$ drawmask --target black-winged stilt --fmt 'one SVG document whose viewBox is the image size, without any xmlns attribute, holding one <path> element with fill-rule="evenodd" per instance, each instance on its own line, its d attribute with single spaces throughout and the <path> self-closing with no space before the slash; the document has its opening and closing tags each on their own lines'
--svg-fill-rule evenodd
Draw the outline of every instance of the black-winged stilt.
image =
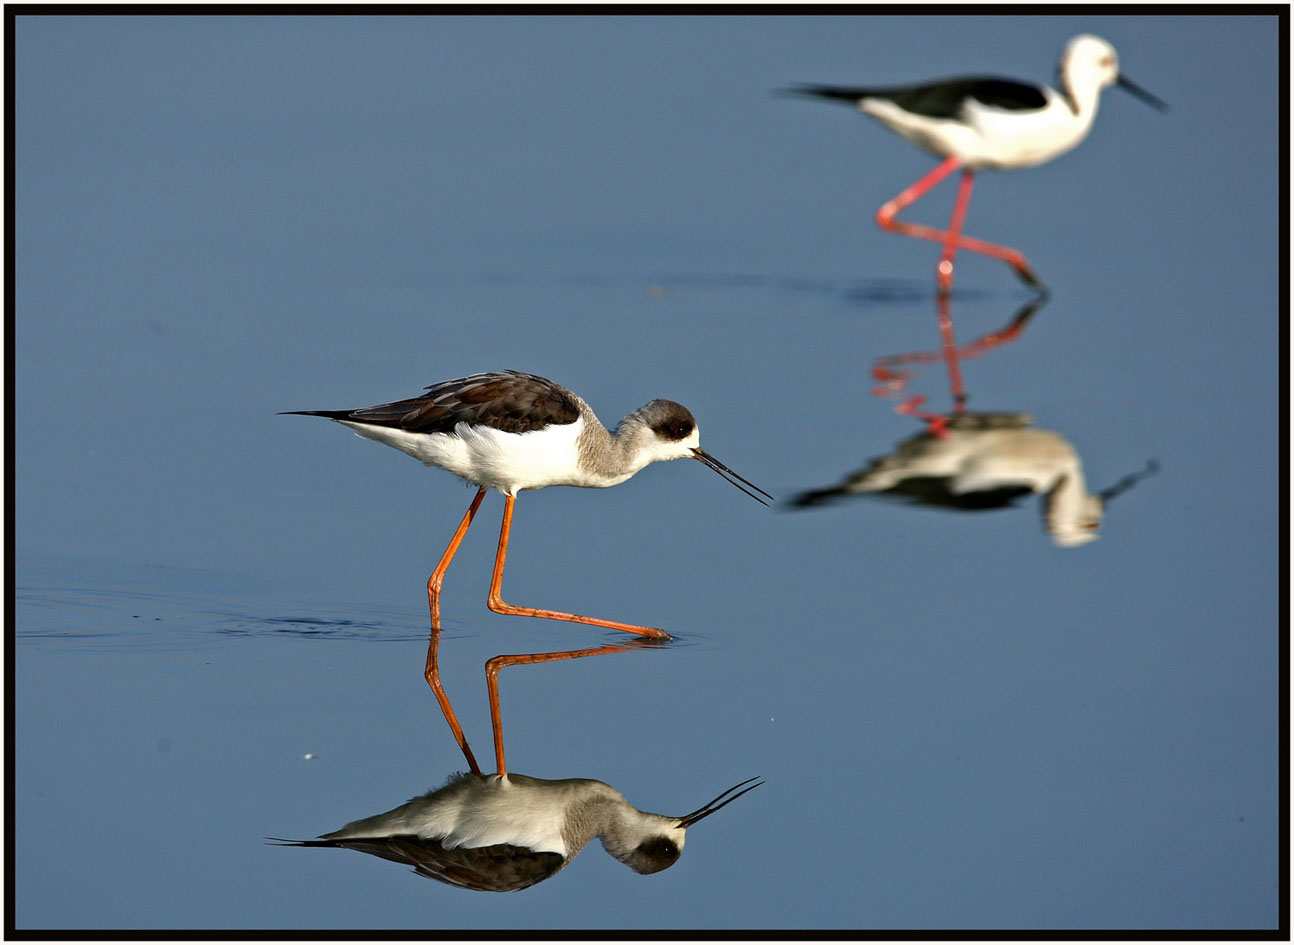
<svg viewBox="0 0 1294 945">
<path fill-rule="evenodd" d="M 663 630 L 568 613 L 506 604 L 500 592 L 516 492 L 558 485 L 604 488 L 623 483 L 651 462 L 694 457 L 761 503 L 773 498 L 700 448 L 697 423 L 688 409 L 672 401 L 656 399 L 624 417 L 613 432 L 607 430 L 584 401 L 568 389 L 542 377 L 513 371 L 481 373 L 432 385 L 419 397 L 355 410 L 283 412 L 329 418 L 351 428 L 362 436 L 395 447 L 428 465 L 441 467 L 477 486 L 479 490 L 427 584 L 431 601 L 438 599 L 445 573 L 488 488 L 505 494 L 505 507 L 487 606 L 498 613 L 549 618 L 601 626 L 660 639 L 669 638 Z"/>
<path fill-rule="evenodd" d="M 951 291 L 954 256 L 959 248 L 1007 261 L 1023 281 L 1040 290 L 1046 290 L 1021 251 L 961 234 L 976 169 L 1023 169 L 1046 162 L 1072 149 L 1086 137 L 1094 120 L 1102 90 L 1115 83 L 1162 111 L 1167 105 L 1120 73 L 1115 49 L 1103 39 L 1084 34 L 1069 40 L 1058 63 L 1058 89 L 996 77 L 960 77 L 901 87 L 865 88 L 804 84 L 790 91 L 849 103 L 923 149 L 945 160 L 878 210 L 876 218 L 881 228 L 944 245 L 936 273 L 939 293 Z M 899 220 L 895 217 L 959 167 L 963 171 L 949 226 L 943 230 Z"/>
</svg>

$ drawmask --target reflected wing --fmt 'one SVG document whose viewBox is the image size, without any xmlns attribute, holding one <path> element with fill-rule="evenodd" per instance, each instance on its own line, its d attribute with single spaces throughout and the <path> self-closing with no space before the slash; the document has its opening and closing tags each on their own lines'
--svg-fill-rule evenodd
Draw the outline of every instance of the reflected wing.
<svg viewBox="0 0 1294 945">
<path fill-rule="evenodd" d="M 552 876 L 565 865 L 564 857 L 554 852 L 537 852 L 510 844 L 500 844 L 470 849 L 462 848 L 447 849 L 435 840 L 405 835 L 379 838 L 301 841 L 290 845 L 317 847 L 334 847 L 350 849 L 411 866 L 418 875 L 462 888 L 484 891 L 503 892 L 524 889 Z"/>
</svg>

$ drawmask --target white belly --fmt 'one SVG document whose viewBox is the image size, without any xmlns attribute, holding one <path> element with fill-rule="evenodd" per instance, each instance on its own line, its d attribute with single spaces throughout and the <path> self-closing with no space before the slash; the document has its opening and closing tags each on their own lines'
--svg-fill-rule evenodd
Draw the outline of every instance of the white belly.
<svg viewBox="0 0 1294 945">
<path fill-rule="evenodd" d="M 604 484 L 593 481 L 578 468 L 576 441 L 584 423 L 582 416 L 572 423 L 521 434 L 499 432 L 492 428 L 459 423 L 452 434 L 413 434 L 397 429 L 338 420 L 353 429 L 358 435 L 392 446 L 428 465 L 442 468 L 474 484 L 508 494 L 555 485 L 596 486 Z"/>
</svg>

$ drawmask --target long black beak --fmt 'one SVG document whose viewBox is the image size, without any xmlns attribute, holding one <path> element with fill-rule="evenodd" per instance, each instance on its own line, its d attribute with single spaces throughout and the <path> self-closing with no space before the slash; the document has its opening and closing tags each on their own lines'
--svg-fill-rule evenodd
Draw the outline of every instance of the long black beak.
<svg viewBox="0 0 1294 945">
<path fill-rule="evenodd" d="M 758 780 L 758 776 L 739 783 L 721 794 L 697 810 L 679 819 L 679 827 L 687 828 L 725 806 L 745 793 L 762 785 L 764 782 Z M 739 791 L 744 785 L 751 785 Z M 752 780 L 759 783 L 751 784 Z M 728 800 L 723 800 L 726 796 Z"/>
<path fill-rule="evenodd" d="M 1116 84 L 1153 107 L 1161 111 L 1168 111 L 1169 107 L 1167 103 L 1147 91 L 1124 76 L 1119 74 Z"/>
<path fill-rule="evenodd" d="M 748 495 L 767 506 L 768 504 L 761 495 L 772 501 L 776 501 L 773 497 L 734 472 L 705 451 L 697 447 L 692 450 L 694 457 L 716 472 L 722 477 Z M 744 488 L 743 483 L 751 489 Z"/>
<path fill-rule="evenodd" d="M 1108 488 L 1099 493 L 1099 498 L 1104 502 L 1108 502 L 1134 486 L 1140 481 L 1156 474 L 1160 468 L 1156 460 L 1152 459 L 1147 462 L 1145 469 L 1125 476 Z"/>
</svg>

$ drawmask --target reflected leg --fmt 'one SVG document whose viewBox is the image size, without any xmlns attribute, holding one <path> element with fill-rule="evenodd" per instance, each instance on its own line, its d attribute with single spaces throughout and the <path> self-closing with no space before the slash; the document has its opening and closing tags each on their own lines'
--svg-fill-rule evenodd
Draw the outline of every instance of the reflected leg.
<svg viewBox="0 0 1294 945">
<path fill-rule="evenodd" d="M 899 414 L 916 417 L 926 423 L 927 432 L 940 438 L 948 438 L 947 427 L 950 418 L 940 414 L 921 409 L 922 405 L 929 399 L 923 395 L 916 395 L 895 407 L 894 411 Z"/>
<path fill-rule="evenodd" d="M 469 746 L 441 683 L 438 666 L 438 646 L 441 629 L 440 624 L 438 602 L 433 599 L 432 608 L 432 626 L 426 661 L 425 676 L 430 687 L 435 695 L 447 722 L 473 774 L 482 774 Z"/>
<path fill-rule="evenodd" d="M 489 700 L 496 758 L 496 773 L 501 776 L 506 775 L 498 684 L 498 672 L 506 666 L 557 661 L 625 651 L 634 646 L 649 645 L 652 641 L 643 640 L 572 651 L 533 654 L 499 655 L 486 662 L 487 689 Z"/>
<path fill-rule="evenodd" d="M 425 677 L 437 700 L 454 737 L 465 757 L 472 773 L 481 774 L 476 762 L 441 683 L 438 668 L 438 647 L 441 628 L 440 623 L 439 598 L 445 573 L 480 505 L 486 490 L 482 487 L 478 492 L 428 581 L 427 586 L 430 612 L 431 632 L 425 668 Z"/>
<path fill-rule="evenodd" d="M 947 368 L 954 414 L 960 415 L 965 411 L 966 395 L 964 390 L 958 350 L 956 343 L 948 294 L 942 291 L 936 298 L 937 318 L 942 344 L 942 352 Z M 951 281 L 951 264 L 949 270 L 949 278 Z"/>
<path fill-rule="evenodd" d="M 957 349 L 957 356 L 962 359 L 976 357 L 995 348 L 1018 340 L 1034 315 L 1048 300 L 1048 295 L 1042 294 L 1030 299 L 1003 328 L 988 332 L 979 338 Z M 940 351 L 928 351 L 878 357 L 872 369 L 872 377 L 883 386 L 873 392 L 878 396 L 885 396 L 903 389 L 912 378 L 913 373 L 895 370 L 895 366 L 933 362 L 948 357 L 942 348 Z"/>
<path fill-rule="evenodd" d="M 505 604 L 501 597 L 501 580 L 505 564 L 515 497 L 508 494 L 505 498 L 505 507 L 488 603 L 490 609 L 500 614 L 539 617 L 600 626 L 632 633 L 655 639 L 670 639 L 670 635 L 660 629 L 567 613 Z"/>
<path fill-rule="evenodd" d="M 895 399 L 914 376 L 912 372 L 896 370 L 894 366 L 932 362 L 943 359 L 947 368 L 953 406 L 952 417 L 964 414 L 968 397 L 964 389 L 960 360 L 978 356 L 997 347 L 1018 340 L 1034 314 L 1047 303 L 1048 296 L 1043 292 L 1028 301 L 1004 327 L 985 334 L 971 343 L 959 347 L 955 340 L 949 296 L 941 294 L 936 297 L 937 319 L 942 344 L 940 351 L 928 351 L 878 357 L 872 369 L 872 377 L 880 384 L 870 392 L 875 396 Z M 937 436 L 947 436 L 946 429 L 951 419 L 919 408 L 928 400 L 925 396 L 915 395 L 895 408 L 896 412 L 916 417 L 926 422 L 928 431 Z"/>
<path fill-rule="evenodd" d="M 974 357 L 984 352 L 1017 340 L 1037 310 L 1043 306 L 1048 299 L 1045 294 L 1033 299 L 1023 306 L 1008 324 L 1001 329 L 987 333 L 974 341 L 962 347 L 959 351 L 961 357 Z"/>
</svg>

